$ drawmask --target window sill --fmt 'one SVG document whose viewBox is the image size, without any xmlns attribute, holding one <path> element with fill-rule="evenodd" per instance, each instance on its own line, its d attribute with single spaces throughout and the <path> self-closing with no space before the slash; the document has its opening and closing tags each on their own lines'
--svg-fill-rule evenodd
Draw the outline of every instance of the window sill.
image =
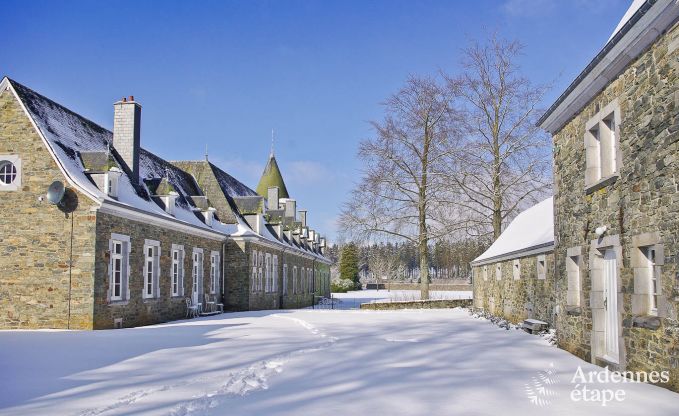
<svg viewBox="0 0 679 416">
<path fill-rule="evenodd" d="M 566 313 L 567 315 L 574 316 L 580 316 L 582 313 L 582 308 L 579 306 L 567 306 L 565 307 Z"/>
<path fill-rule="evenodd" d="M 593 193 L 610 185 L 616 182 L 619 177 L 619 173 L 615 173 L 611 175 L 585 187 L 585 194 L 589 194 Z"/>
<path fill-rule="evenodd" d="M 127 300 L 110 300 L 109 302 L 109 306 L 124 306 L 128 305 L 129 301 Z"/>
<path fill-rule="evenodd" d="M 660 327 L 661 322 L 661 318 L 657 316 L 651 315 L 645 315 L 643 316 L 637 316 L 633 317 L 632 324 L 633 327 L 643 328 L 647 329 L 656 330 Z"/>
<path fill-rule="evenodd" d="M 158 299 L 160 298 L 155 297 L 153 298 L 143 298 L 143 303 L 155 303 L 160 300 Z"/>
</svg>

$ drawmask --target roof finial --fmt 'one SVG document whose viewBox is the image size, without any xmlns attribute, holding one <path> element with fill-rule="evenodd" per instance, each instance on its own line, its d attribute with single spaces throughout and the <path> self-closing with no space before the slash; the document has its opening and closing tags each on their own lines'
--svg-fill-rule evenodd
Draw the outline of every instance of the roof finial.
<svg viewBox="0 0 679 416">
<path fill-rule="evenodd" d="M 273 157 L 274 155 L 274 141 L 275 139 L 274 130 L 272 127 L 271 138 L 271 146 L 270 157 Z"/>
<path fill-rule="evenodd" d="M 207 163 L 208 159 L 208 144 L 205 144 L 205 160 Z"/>
</svg>

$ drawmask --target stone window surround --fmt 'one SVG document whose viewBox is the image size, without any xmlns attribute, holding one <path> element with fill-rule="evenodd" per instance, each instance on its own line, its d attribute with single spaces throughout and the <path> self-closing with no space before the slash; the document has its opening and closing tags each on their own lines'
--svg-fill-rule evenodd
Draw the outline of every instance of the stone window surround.
<svg viewBox="0 0 679 416">
<path fill-rule="evenodd" d="M 161 253 L 160 246 L 160 241 L 145 239 L 144 242 L 143 252 L 144 258 L 144 268 L 143 272 L 144 280 L 144 286 L 142 290 L 142 298 L 145 300 L 150 300 L 160 298 L 159 287 L 159 277 L 161 273 L 160 268 L 160 257 Z M 149 248 L 153 249 L 152 264 L 153 262 L 152 283 L 152 295 L 147 295 L 148 275 L 148 250 Z"/>
<path fill-rule="evenodd" d="M 655 329 L 659 326 L 659 322 L 653 320 L 637 319 L 651 316 L 653 317 L 664 318 L 668 316 L 668 308 L 666 295 L 662 293 L 662 269 L 665 261 L 664 248 L 659 232 L 651 232 L 632 236 L 632 241 L 631 266 L 634 272 L 634 292 L 632 295 L 632 314 L 635 316 L 634 325 L 637 326 Z M 650 248 L 655 250 L 655 266 L 656 277 L 658 281 L 657 286 L 657 299 L 656 308 L 653 312 L 650 307 L 652 294 L 650 290 L 648 263 L 646 256 L 641 249 Z"/>
<path fill-rule="evenodd" d="M 112 233 L 109 242 L 109 287 L 108 296 L 109 304 L 122 305 L 126 305 L 130 298 L 129 284 L 130 274 L 130 266 L 129 262 L 131 250 L 131 241 L 129 236 L 115 233 Z M 112 251 L 114 241 L 122 243 L 121 252 L 122 257 L 121 264 L 125 273 L 121 273 L 122 277 L 121 284 L 121 296 L 117 298 L 112 297 L 113 281 L 113 261 L 114 257 Z"/>
<path fill-rule="evenodd" d="M 613 183 L 617 180 L 622 163 L 622 156 L 620 148 L 620 137 L 621 115 L 618 99 L 615 99 L 603 108 L 585 123 L 584 144 L 586 156 L 585 187 L 585 192 L 588 194 L 605 187 Z M 613 148 L 615 168 L 613 172 L 604 176 L 602 172 L 601 162 L 602 158 L 601 154 L 600 141 L 593 137 L 591 131 L 601 125 L 604 121 L 612 116 L 615 125 L 615 129 L 613 133 Z M 590 159 L 595 159 L 598 166 L 590 166 L 591 162 Z"/>
<path fill-rule="evenodd" d="M 591 284 L 590 291 L 590 305 L 592 316 L 591 344 L 592 352 L 591 357 L 592 363 L 599 363 L 610 365 L 612 370 L 623 371 L 626 361 L 626 352 L 623 335 L 622 320 L 624 305 L 622 277 L 621 271 L 623 267 L 622 247 L 620 243 L 620 235 L 607 235 L 591 241 L 590 245 L 588 266 Z M 603 269 L 602 265 L 604 253 L 609 249 L 615 250 L 617 267 L 618 309 L 618 339 L 619 363 L 612 363 L 603 358 L 605 354 L 605 347 L 604 328 L 605 322 Z"/>
<path fill-rule="evenodd" d="M 219 281 L 220 277 L 220 253 L 217 251 L 211 251 L 210 258 L 211 261 L 210 266 L 210 280 L 211 278 L 210 294 L 218 294 L 220 287 Z"/>
<path fill-rule="evenodd" d="M 172 244 L 171 248 L 171 252 L 172 266 L 170 276 L 171 274 L 171 287 L 170 292 L 172 297 L 182 297 L 184 293 L 184 262 L 185 254 L 183 245 Z M 177 292 L 174 291 L 174 281 L 175 267 L 177 274 Z M 175 252 L 177 254 L 177 258 L 175 261 Z"/>
<path fill-rule="evenodd" d="M 520 279 L 521 269 L 520 259 L 515 259 L 514 261 L 513 259 L 513 264 L 512 268 L 513 272 L 513 276 L 514 280 L 518 280 Z"/>
<path fill-rule="evenodd" d="M 0 154 L 0 162 L 8 162 L 14 165 L 16 172 L 16 176 L 13 182 L 9 184 L 0 184 L 0 191 L 15 191 L 21 189 L 22 177 L 22 164 L 21 159 L 18 155 L 14 154 Z"/>
<path fill-rule="evenodd" d="M 545 254 L 541 254 L 537 256 L 536 261 L 536 267 L 537 279 L 540 280 L 546 280 L 547 263 Z"/>
<path fill-rule="evenodd" d="M 575 315 L 580 314 L 583 295 L 582 297 L 582 267 L 583 265 L 582 246 L 576 246 L 567 249 L 566 258 L 567 287 L 566 310 L 568 314 Z"/>
</svg>

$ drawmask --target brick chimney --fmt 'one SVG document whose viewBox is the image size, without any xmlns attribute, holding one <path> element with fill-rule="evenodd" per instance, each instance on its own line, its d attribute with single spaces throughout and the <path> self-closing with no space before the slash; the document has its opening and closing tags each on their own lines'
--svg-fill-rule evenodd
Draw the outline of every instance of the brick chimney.
<svg viewBox="0 0 679 416">
<path fill-rule="evenodd" d="M 138 185 L 139 179 L 140 130 L 141 114 L 141 105 L 134 101 L 134 96 L 127 98 L 123 98 L 114 104 L 113 146 L 132 173 L 131 182 Z"/>
</svg>

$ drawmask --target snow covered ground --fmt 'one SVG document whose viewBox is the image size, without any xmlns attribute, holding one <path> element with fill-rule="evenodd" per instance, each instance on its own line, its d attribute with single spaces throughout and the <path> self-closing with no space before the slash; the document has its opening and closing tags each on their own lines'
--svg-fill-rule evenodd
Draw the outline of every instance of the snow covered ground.
<svg viewBox="0 0 679 416">
<path fill-rule="evenodd" d="M 382 414 L 405 415 L 517 415 L 548 414 L 575 415 L 677 415 L 679 395 L 664 389 L 640 383 L 588 383 L 589 390 L 624 390 L 624 401 L 596 402 L 572 401 L 572 391 L 580 388 L 570 382 L 580 365 L 586 371 L 602 370 L 546 343 L 543 339 L 519 331 L 501 329 L 485 320 L 473 318 L 464 309 L 388 311 L 327 310 L 266 311 L 229 314 L 132 329 L 101 331 L 0 331 L 0 414 L 5 415 L 161 415 L 299 415 Z"/>
<path fill-rule="evenodd" d="M 332 297 L 340 300 L 335 303 L 335 307 L 341 309 L 358 309 L 361 303 L 378 302 L 405 301 L 420 300 L 420 291 L 416 290 L 363 290 L 359 291 L 352 291 L 345 293 L 334 293 Z M 430 298 L 435 300 L 442 299 L 472 299 L 473 294 L 472 291 L 430 291 Z"/>
</svg>

